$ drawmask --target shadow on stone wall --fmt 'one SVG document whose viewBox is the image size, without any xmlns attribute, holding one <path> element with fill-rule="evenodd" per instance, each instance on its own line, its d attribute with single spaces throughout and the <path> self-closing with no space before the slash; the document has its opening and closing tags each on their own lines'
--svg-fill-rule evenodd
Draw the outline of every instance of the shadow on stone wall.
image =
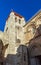
<svg viewBox="0 0 41 65">
<path fill-rule="evenodd" d="M 27 53 L 28 55 L 27 46 L 23 45 L 20 45 L 17 50 L 17 53 L 15 54 L 8 54 L 5 61 L 5 65 L 28 65 L 28 57 Z"/>
<path fill-rule="evenodd" d="M 36 30 L 36 32 L 34 36 L 29 42 L 28 44 L 29 44 L 28 48 L 29 50 L 29 54 L 31 57 L 35 57 L 36 56 L 41 55 L 41 25 L 39 25 L 39 26 Z"/>
<path fill-rule="evenodd" d="M 4 45 L 3 46 L 3 42 L 0 38 L 0 65 L 3 65 L 5 60 L 5 59 L 4 55 L 6 50 L 8 46 L 8 44 Z"/>
</svg>

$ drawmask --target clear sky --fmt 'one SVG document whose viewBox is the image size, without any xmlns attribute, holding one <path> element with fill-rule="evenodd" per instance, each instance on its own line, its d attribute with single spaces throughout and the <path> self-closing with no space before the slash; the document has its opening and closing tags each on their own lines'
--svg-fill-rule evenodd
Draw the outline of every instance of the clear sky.
<svg viewBox="0 0 41 65">
<path fill-rule="evenodd" d="M 2 30 L 4 30 L 4 25 L 5 27 L 6 20 L 8 17 L 8 16 L 10 13 L 12 9 L 16 12 L 20 14 L 25 17 L 26 21 L 30 19 L 37 11 L 41 9 L 41 0 L 0 0 L 0 30 L 4 31 Z"/>
</svg>

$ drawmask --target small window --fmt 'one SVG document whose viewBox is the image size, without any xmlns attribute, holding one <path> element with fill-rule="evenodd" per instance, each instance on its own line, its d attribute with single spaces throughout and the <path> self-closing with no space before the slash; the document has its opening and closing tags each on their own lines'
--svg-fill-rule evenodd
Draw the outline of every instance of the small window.
<svg viewBox="0 0 41 65">
<path fill-rule="evenodd" d="M 21 20 L 19 18 L 19 24 L 21 24 Z"/>
<path fill-rule="evenodd" d="M 15 22 L 17 22 L 17 17 L 15 17 Z"/>
</svg>

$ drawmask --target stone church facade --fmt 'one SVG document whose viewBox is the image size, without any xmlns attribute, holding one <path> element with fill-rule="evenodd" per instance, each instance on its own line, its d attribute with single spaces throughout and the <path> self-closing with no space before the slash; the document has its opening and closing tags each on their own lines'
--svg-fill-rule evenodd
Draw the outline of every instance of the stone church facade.
<svg viewBox="0 0 41 65">
<path fill-rule="evenodd" d="M 25 18 L 18 14 L 12 11 L 9 16 L 7 20 L 6 19 L 6 24 L 4 30 L 4 32 L 1 32 L 0 30 L 0 39 L 3 41 L 4 45 L 7 44 L 9 44 L 7 49 L 6 50 L 4 57 L 6 58 L 5 63 L 4 61 L 5 65 L 41 65 L 41 11 L 40 11 L 34 16 L 26 23 Z"/>
</svg>

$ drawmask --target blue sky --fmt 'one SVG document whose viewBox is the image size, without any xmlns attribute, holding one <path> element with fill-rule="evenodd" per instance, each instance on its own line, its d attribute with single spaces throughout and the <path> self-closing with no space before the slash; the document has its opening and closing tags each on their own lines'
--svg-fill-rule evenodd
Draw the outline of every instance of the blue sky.
<svg viewBox="0 0 41 65">
<path fill-rule="evenodd" d="M 6 20 L 8 17 L 8 16 L 10 13 L 12 9 L 16 12 L 20 14 L 25 17 L 26 21 L 30 19 L 37 11 L 41 9 L 41 0 L 0 0 L 0 30 L 4 31 L 2 30 L 4 30 L 4 25 L 5 27 Z"/>
</svg>

